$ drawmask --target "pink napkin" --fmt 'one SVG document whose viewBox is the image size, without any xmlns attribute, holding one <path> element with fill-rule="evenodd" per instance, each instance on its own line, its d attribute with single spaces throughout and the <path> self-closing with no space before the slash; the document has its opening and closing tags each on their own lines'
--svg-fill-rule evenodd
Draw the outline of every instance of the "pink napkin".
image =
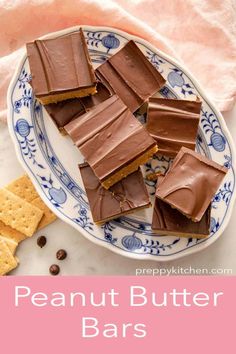
<svg viewBox="0 0 236 354">
<path fill-rule="evenodd" d="M 113 26 L 146 39 L 158 48 L 175 57 L 184 64 L 195 76 L 221 111 L 232 109 L 236 99 L 236 5 L 234 0 L 206 0 L 202 1 L 188 0 L 90 0 L 0 0 L 0 120 L 6 119 L 6 96 L 7 88 L 18 61 L 24 50 L 22 47 L 26 42 L 50 32 L 79 24 Z"/>
</svg>

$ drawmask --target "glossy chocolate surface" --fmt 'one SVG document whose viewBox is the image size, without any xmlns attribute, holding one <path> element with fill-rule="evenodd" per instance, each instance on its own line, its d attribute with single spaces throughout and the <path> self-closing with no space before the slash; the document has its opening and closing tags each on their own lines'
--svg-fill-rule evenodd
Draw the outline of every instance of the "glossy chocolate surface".
<svg viewBox="0 0 236 354">
<path fill-rule="evenodd" d="M 65 129 L 81 152 L 101 182 L 117 171 L 131 162 L 156 145 L 155 141 L 151 137 L 141 123 L 137 120 L 126 106 L 117 95 L 113 95 L 112 97 L 98 105 L 82 116 L 66 125 Z"/>
<path fill-rule="evenodd" d="M 132 211 L 136 209 L 150 206 L 149 198 L 142 174 L 140 169 L 134 172 L 119 182 L 114 185 L 108 190 L 103 188 L 90 166 L 86 163 L 79 165 L 82 178 L 89 202 L 92 215 L 95 222 L 102 222 L 102 221 L 114 218 Z"/>
<path fill-rule="evenodd" d="M 45 105 L 44 107 L 51 117 L 56 124 L 58 128 L 62 128 L 71 121 L 76 118 L 77 118 L 93 107 L 109 98 L 113 93 L 106 87 L 102 83 L 98 82 L 97 85 L 97 93 L 93 95 L 81 98 L 68 100 L 52 104 Z"/>
<path fill-rule="evenodd" d="M 96 69 L 96 74 L 102 82 L 105 82 L 111 86 L 116 93 L 123 101 L 132 112 L 136 111 L 147 99 L 158 91 L 165 84 L 165 80 L 157 70 L 148 60 L 138 47 L 133 41 L 129 41 L 124 47 Z"/>
<path fill-rule="evenodd" d="M 44 105 L 44 107 L 53 120 L 57 126 L 59 128 L 63 128 L 63 127 L 74 119 L 78 117 L 86 112 L 85 108 L 82 103 L 80 99 L 72 99 L 68 100 L 62 101 L 61 102 Z"/>
<path fill-rule="evenodd" d="M 82 30 L 80 29 L 79 31 L 63 36 L 51 39 L 39 40 L 27 44 L 27 51 L 32 79 L 32 85 L 35 95 L 39 97 L 60 92 L 60 93 L 90 87 L 96 85 L 96 79 L 89 56 L 87 47 Z"/>
<path fill-rule="evenodd" d="M 193 150 L 195 149 L 196 140 L 200 116 L 201 102 L 199 101 L 191 101 L 175 99 L 155 98 L 154 97 L 149 99 L 149 104 L 147 118 L 147 123 L 146 128 L 151 135 L 157 142 L 159 150 L 158 153 L 171 157 L 175 157 L 182 146 L 186 147 Z"/>
<path fill-rule="evenodd" d="M 205 236 L 209 235 L 210 221 L 211 205 L 209 205 L 201 220 L 198 222 L 194 222 L 188 218 L 176 209 L 173 208 L 168 204 L 157 198 L 155 198 L 155 202 L 154 207 L 152 225 L 152 229 L 155 230 L 168 233 L 168 232 L 173 233 L 178 233 L 181 235 L 186 235 L 192 236 L 205 235 Z M 158 185 L 161 184 L 164 177 L 158 177 Z"/>
<path fill-rule="evenodd" d="M 81 103 L 82 103 L 86 110 L 87 111 L 93 107 L 101 103 L 106 100 L 114 94 L 114 91 L 110 87 L 99 81 L 98 81 L 96 86 L 97 92 L 96 94 L 80 98 Z"/>
<path fill-rule="evenodd" d="M 200 221 L 209 205 L 213 197 L 220 185 L 227 171 L 226 168 L 189 149 L 182 147 L 180 151 L 174 160 L 173 164 L 170 168 L 162 182 L 157 188 L 156 192 L 156 196 L 190 218 L 195 221 Z"/>
</svg>

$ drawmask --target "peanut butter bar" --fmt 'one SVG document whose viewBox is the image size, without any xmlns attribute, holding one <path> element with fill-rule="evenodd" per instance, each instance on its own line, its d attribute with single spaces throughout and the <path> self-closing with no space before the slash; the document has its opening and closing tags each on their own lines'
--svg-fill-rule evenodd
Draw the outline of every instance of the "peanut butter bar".
<svg viewBox="0 0 236 354">
<path fill-rule="evenodd" d="M 196 141 L 200 117 L 201 103 L 200 101 L 192 101 L 177 99 L 169 99 L 152 97 L 149 101 L 146 127 L 151 136 L 157 141 L 158 147 L 158 153 L 171 157 L 175 157 L 182 146 L 184 146 L 190 149 L 195 150 Z"/>
<path fill-rule="evenodd" d="M 57 38 L 37 40 L 27 44 L 27 51 L 32 79 L 31 84 L 35 94 L 39 101 L 44 105 L 78 97 L 83 97 L 96 93 L 96 79 L 89 55 L 87 46 L 82 29 L 80 30 Z"/>
<path fill-rule="evenodd" d="M 202 218 L 212 199 L 220 185 L 228 170 L 224 167 L 192 150 L 182 147 L 162 182 L 157 188 L 156 193 L 156 197 L 167 203 L 195 222 L 199 222 Z"/>
<path fill-rule="evenodd" d="M 148 193 L 144 182 L 142 174 L 140 169 L 134 172 L 114 185 L 108 190 L 103 187 L 91 168 L 87 163 L 79 165 L 82 178 L 89 202 L 94 222 L 99 224 L 137 210 L 151 206 L 149 199 Z"/>
<path fill-rule="evenodd" d="M 155 67 L 150 62 L 132 39 L 121 49 L 96 69 L 96 74 L 100 80 L 108 85 L 110 85 L 115 92 L 132 112 L 136 111 L 139 108 L 154 94 L 164 86 L 165 80 Z"/>
<path fill-rule="evenodd" d="M 195 222 L 188 218 L 176 209 L 172 208 L 170 205 L 159 199 L 155 197 L 155 202 L 154 206 L 152 224 L 152 230 L 156 233 L 160 235 L 169 235 L 181 237 L 204 238 L 208 236 L 210 232 L 210 221 L 211 205 L 209 205 L 206 211 L 203 216 L 199 222 Z M 159 186 L 165 177 L 163 176 L 158 176 L 158 184 Z"/>
<path fill-rule="evenodd" d="M 155 142 L 141 123 L 137 120 L 126 106 L 116 94 L 110 98 L 92 109 L 82 116 L 65 126 L 65 129 L 81 152 L 99 180 L 103 187 L 107 189 L 136 170 L 150 158 L 153 154 L 157 152 L 157 146 Z"/>
</svg>

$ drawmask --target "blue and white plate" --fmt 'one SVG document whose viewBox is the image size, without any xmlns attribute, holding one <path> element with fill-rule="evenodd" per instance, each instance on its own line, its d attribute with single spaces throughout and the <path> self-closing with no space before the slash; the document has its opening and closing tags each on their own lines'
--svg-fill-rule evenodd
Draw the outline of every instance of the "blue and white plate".
<svg viewBox="0 0 236 354">
<path fill-rule="evenodd" d="M 29 83 L 30 75 L 29 65 L 26 54 L 21 60 L 10 85 L 8 93 L 8 124 L 19 160 L 32 180 L 39 194 L 52 211 L 60 218 L 71 225 L 90 240 L 122 255 L 133 258 L 157 260 L 172 260 L 202 250 L 211 244 L 221 235 L 229 221 L 235 196 L 235 154 L 233 142 L 222 116 L 210 101 L 198 83 L 187 70 L 173 59 L 160 51 L 144 40 L 112 28 L 83 26 L 83 28 L 94 67 L 96 67 L 119 50 L 128 40 L 133 39 L 153 65 L 167 80 L 165 87 L 161 91 L 161 96 L 172 98 L 195 99 L 198 95 L 203 101 L 200 124 L 197 141 L 197 151 L 222 165 L 226 166 L 229 170 L 222 184 L 214 197 L 211 218 L 211 230 L 210 235 L 207 239 L 201 240 L 168 236 L 160 236 L 153 234 L 150 226 L 152 214 L 151 208 L 111 221 L 100 227 L 93 223 L 86 195 L 79 174 L 77 166 L 83 159 L 78 150 L 72 143 L 69 137 L 63 137 L 58 131 L 44 109 L 35 98 Z M 166 171 L 171 160 L 160 155 L 148 163 L 143 167 L 144 171 Z M 80 27 L 74 27 L 44 37 L 51 38 L 76 31 Z M 152 200 L 155 188 L 154 183 L 146 181 Z M 145 117 L 139 116 L 142 122 Z"/>
</svg>

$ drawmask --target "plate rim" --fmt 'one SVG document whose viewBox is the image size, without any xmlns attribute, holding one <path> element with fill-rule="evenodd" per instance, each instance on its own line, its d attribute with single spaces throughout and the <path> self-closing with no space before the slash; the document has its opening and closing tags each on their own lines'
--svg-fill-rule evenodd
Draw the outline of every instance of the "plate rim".
<svg viewBox="0 0 236 354">
<path fill-rule="evenodd" d="M 14 74 L 8 87 L 7 96 L 7 117 L 8 129 L 15 148 L 17 159 L 30 178 L 38 193 L 47 206 L 57 215 L 59 219 L 70 225 L 90 241 L 100 246 L 104 247 L 117 254 L 131 259 L 155 261 L 156 262 L 164 262 L 173 261 L 190 255 L 199 252 L 213 244 L 222 234 L 228 225 L 231 217 L 236 197 L 236 189 L 232 192 L 231 201 L 226 216 L 220 229 L 216 236 L 210 238 L 205 242 L 200 243 L 197 248 L 190 247 L 182 252 L 172 255 L 165 256 L 161 255 L 157 257 L 150 254 L 140 254 L 126 251 L 116 247 L 112 247 L 110 243 L 104 242 L 97 238 L 93 237 L 78 225 L 76 225 L 70 220 L 65 217 L 56 209 L 52 208 L 52 205 L 41 190 L 39 186 L 36 182 L 33 174 L 25 163 L 21 156 L 19 147 L 15 140 L 14 131 L 11 121 L 12 112 L 11 99 L 12 90 L 21 68 L 26 58 L 26 49 L 24 49 L 22 56 L 15 70 Z M 43 39 L 52 38 L 78 30 L 80 28 L 90 31 L 114 31 L 119 35 L 149 47 L 154 52 L 158 53 L 166 59 L 178 67 L 187 75 L 206 102 L 216 111 L 217 115 L 230 146 L 232 154 L 232 159 L 233 173 L 235 169 L 236 150 L 233 139 L 229 131 L 225 121 L 221 113 L 205 92 L 201 85 L 195 77 L 188 70 L 183 63 L 179 61 L 157 48 L 146 40 L 140 37 L 121 30 L 114 27 L 83 25 L 78 25 L 58 31 L 49 33 L 38 38 Z"/>
</svg>

